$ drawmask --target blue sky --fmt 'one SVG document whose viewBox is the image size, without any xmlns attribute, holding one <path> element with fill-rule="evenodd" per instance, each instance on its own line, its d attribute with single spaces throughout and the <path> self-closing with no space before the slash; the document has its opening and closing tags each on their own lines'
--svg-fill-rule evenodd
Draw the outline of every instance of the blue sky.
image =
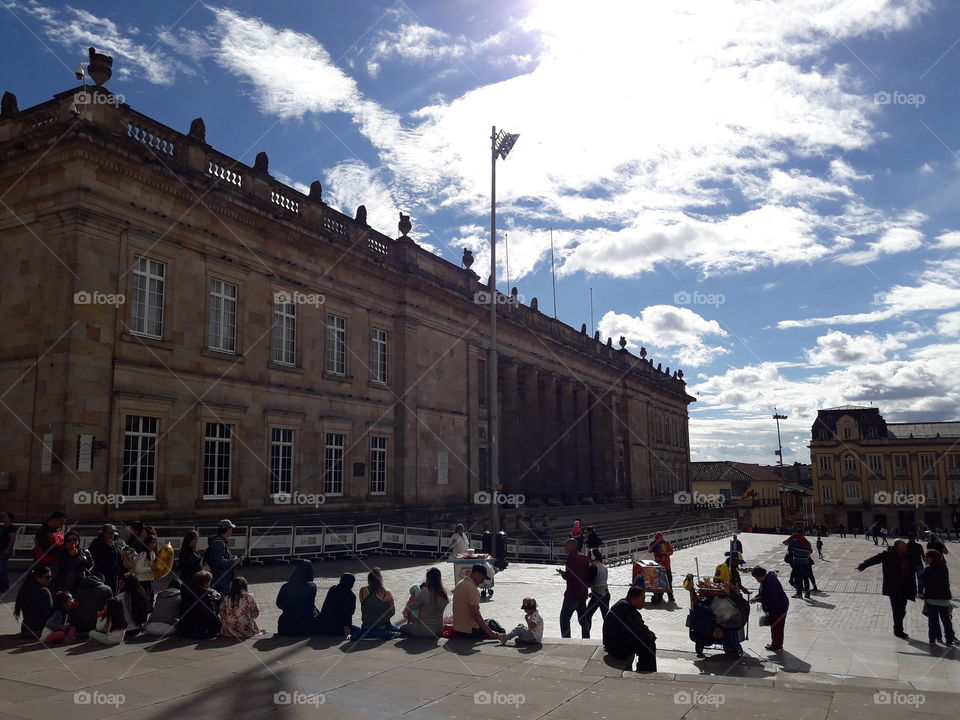
<svg viewBox="0 0 960 720">
<path fill-rule="evenodd" d="M 491 124 L 522 135 L 509 159 L 498 166 L 498 226 L 509 238 L 510 282 L 527 302 L 535 296 L 551 311 L 550 229 L 557 248 L 558 316 L 570 325 L 591 324 L 589 294 L 593 287 L 594 324 L 603 337 L 625 335 L 634 351 L 645 345 L 656 363 L 684 369 L 690 393 L 692 458 L 774 463 L 774 406 L 790 417 L 782 424 L 785 462 L 809 461 L 806 443 L 817 408 L 850 403 L 877 405 L 888 421 L 960 419 L 960 213 L 957 208 L 960 128 L 960 4 L 946 0 L 711 0 L 707 2 L 508 1 L 49 3 L 32 0 L 1 0 L 2 84 L 25 108 L 73 85 L 72 73 L 91 45 L 114 56 L 114 77 L 107 86 L 135 108 L 185 132 L 192 117 L 203 116 L 211 145 L 249 163 L 265 149 L 274 176 L 302 190 L 319 178 L 327 201 L 351 214 L 363 202 L 376 228 L 394 235 L 398 210 L 413 215 L 415 240 L 455 263 L 468 246 L 488 268 L 489 132 Z M 498 279 L 507 291 L 505 254 L 500 244 Z"/>
</svg>

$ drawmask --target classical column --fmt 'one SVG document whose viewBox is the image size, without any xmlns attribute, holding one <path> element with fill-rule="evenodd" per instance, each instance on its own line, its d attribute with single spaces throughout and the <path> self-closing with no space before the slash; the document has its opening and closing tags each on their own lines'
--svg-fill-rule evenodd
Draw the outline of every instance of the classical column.
<svg viewBox="0 0 960 720">
<path fill-rule="evenodd" d="M 559 434 L 560 440 L 559 447 L 561 462 L 561 481 L 564 494 L 568 495 L 572 500 L 574 493 L 582 491 L 577 482 L 576 463 L 576 438 L 575 429 L 576 419 L 573 395 L 573 382 L 570 378 L 562 377 L 559 382 L 559 410 L 558 414 L 560 421 Z"/>
<path fill-rule="evenodd" d="M 521 471 L 518 455 L 519 439 L 521 428 L 519 413 L 518 380 L 518 366 L 512 359 L 500 356 L 500 368 L 503 380 L 502 389 L 502 412 L 500 416 L 501 436 L 500 451 L 502 472 L 500 478 L 506 492 L 518 492 L 517 481 Z"/>
<path fill-rule="evenodd" d="M 522 365 L 519 370 L 519 390 L 520 394 L 519 409 L 520 423 L 518 438 L 520 463 L 518 476 L 519 490 L 530 497 L 539 496 L 543 489 L 540 471 L 540 445 L 543 420 L 539 407 L 539 382 L 538 373 L 530 366 Z"/>
<path fill-rule="evenodd" d="M 541 479 L 544 489 L 553 496 L 558 496 L 561 490 L 560 481 L 561 460 L 559 439 L 559 425 L 557 395 L 557 378 L 551 373 L 543 371 L 540 374 L 540 410 L 541 430 L 539 447 L 541 471 Z"/>
<path fill-rule="evenodd" d="M 615 495 L 615 479 L 613 422 L 611 405 L 612 397 L 608 389 L 604 388 L 599 390 L 595 389 L 596 398 L 591 410 L 591 437 L 592 467 L 594 487 L 596 491 L 604 495 Z"/>
<path fill-rule="evenodd" d="M 590 449 L 589 404 L 589 388 L 582 384 L 575 384 L 574 389 L 574 409 L 576 420 L 574 431 L 575 464 L 576 470 L 576 483 L 579 491 L 592 494 L 595 490 L 591 469 Z"/>
</svg>

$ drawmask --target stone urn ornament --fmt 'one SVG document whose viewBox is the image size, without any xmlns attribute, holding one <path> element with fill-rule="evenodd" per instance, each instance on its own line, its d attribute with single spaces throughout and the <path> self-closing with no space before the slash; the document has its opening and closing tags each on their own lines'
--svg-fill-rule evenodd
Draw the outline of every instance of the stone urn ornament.
<svg viewBox="0 0 960 720">
<path fill-rule="evenodd" d="M 474 262 L 474 257 L 472 252 L 469 248 L 464 248 L 463 253 L 462 259 L 462 263 L 466 269 L 470 269 Z"/>
<path fill-rule="evenodd" d="M 99 86 L 103 86 L 112 76 L 112 69 L 113 57 L 96 52 L 95 48 L 89 47 L 88 52 L 89 59 L 87 71 L 92 80 Z"/>
<path fill-rule="evenodd" d="M 402 236 L 406 237 L 412 229 L 412 225 L 409 215 L 404 215 L 401 211 L 399 214 L 400 219 L 398 224 L 398 228 Z"/>
</svg>

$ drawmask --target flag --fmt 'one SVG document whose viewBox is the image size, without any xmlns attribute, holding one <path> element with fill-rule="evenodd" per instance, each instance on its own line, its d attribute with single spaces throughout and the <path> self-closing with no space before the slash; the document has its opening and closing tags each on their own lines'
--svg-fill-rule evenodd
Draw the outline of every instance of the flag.
<svg viewBox="0 0 960 720">
<path fill-rule="evenodd" d="M 756 491 L 752 488 L 749 488 L 741 497 L 741 499 L 748 499 L 753 497 L 757 495 Z"/>
</svg>

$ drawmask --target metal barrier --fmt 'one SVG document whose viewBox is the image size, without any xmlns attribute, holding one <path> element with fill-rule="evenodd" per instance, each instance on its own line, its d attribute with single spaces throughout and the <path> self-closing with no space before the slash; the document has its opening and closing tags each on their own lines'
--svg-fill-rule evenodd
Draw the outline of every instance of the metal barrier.
<svg viewBox="0 0 960 720">
<path fill-rule="evenodd" d="M 405 552 L 405 529 L 403 526 L 389 525 L 383 524 L 381 527 L 380 550 L 386 554 L 391 555 L 399 555 Z"/>
<path fill-rule="evenodd" d="M 249 528 L 249 536 L 248 551 L 244 554 L 253 561 L 260 561 L 268 559 L 285 559 L 291 556 L 294 536 L 291 527 L 261 526 Z M 231 543 L 231 549 L 235 548 Z"/>
<path fill-rule="evenodd" d="M 324 551 L 324 525 L 318 525 L 316 526 L 298 526 L 293 529 L 293 557 L 297 558 L 314 559 L 322 559 Z"/>
<path fill-rule="evenodd" d="M 249 527 L 237 527 L 234 528 L 230 538 L 227 539 L 231 554 L 243 557 L 248 555 L 249 545 Z M 195 528 L 202 538 L 198 544 L 198 550 L 204 553 L 209 543 L 209 539 L 217 534 L 217 526 L 202 526 Z"/>
<path fill-rule="evenodd" d="M 375 553 L 380 548 L 381 540 L 381 527 L 379 523 L 372 523 L 374 524 L 360 525 L 356 526 L 355 535 L 355 551 L 357 555 L 363 557 L 369 554 Z"/>
<path fill-rule="evenodd" d="M 345 555 L 353 555 L 355 551 L 354 544 L 355 530 L 355 526 L 351 525 L 340 525 L 338 526 L 324 525 L 323 539 L 324 555 L 328 556 Z"/>
<path fill-rule="evenodd" d="M 427 528 L 407 528 L 405 548 L 407 554 L 412 555 L 426 555 L 435 556 L 440 552 L 439 547 L 441 531 Z"/>
</svg>

